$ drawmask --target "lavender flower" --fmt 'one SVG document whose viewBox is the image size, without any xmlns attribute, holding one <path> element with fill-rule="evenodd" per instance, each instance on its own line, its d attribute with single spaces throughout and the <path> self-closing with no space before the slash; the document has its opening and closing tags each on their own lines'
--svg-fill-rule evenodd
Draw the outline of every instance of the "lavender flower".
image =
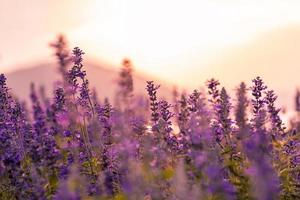
<svg viewBox="0 0 300 200">
<path fill-rule="evenodd" d="M 130 60 L 128 59 L 124 59 L 123 62 L 123 66 L 121 71 L 119 75 L 118 86 L 119 84 L 120 89 L 117 95 L 119 95 L 121 99 L 118 100 L 122 102 L 124 107 L 128 109 L 129 109 L 130 105 L 131 100 L 132 102 L 133 90 L 133 80 L 132 73 L 133 69 L 132 68 L 132 64 Z"/>
<path fill-rule="evenodd" d="M 57 40 L 49 45 L 55 50 L 55 56 L 57 57 L 59 64 L 59 70 L 62 75 L 64 80 L 66 80 L 65 79 L 67 75 L 67 67 L 70 62 L 68 46 L 65 36 L 61 35 L 58 35 Z"/>
<path fill-rule="evenodd" d="M 55 90 L 55 101 L 53 107 L 54 105 L 54 111 L 56 112 L 65 110 L 64 109 L 64 108 L 66 100 L 65 101 L 65 96 L 63 88 L 59 88 Z"/>
<path fill-rule="evenodd" d="M 222 133 L 226 140 L 229 140 L 229 141 L 225 141 L 228 143 L 230 141 L 230 135 L 232 122 L 229 115 L 230 115 L 231 104 L 229 101 L 229 97 L 225 89 L 226 88 L 222 88 L 219 101 L 217 105 L 218 120 L 221 130 Z"/>
<path fill-rule="evenodd" d="M 182 134 L 186 134 L 187 130 L 187 124 L 189 117 L 189 112 L 188 101 L 185 95 L 182 94 L 181 96 L 181 100 L 179 102 L 180 107 L 180 111 L 178 115 L 178 123 L 180 130 Z M 191 108 L 191 109 L 193 112 L 195 108 Z"/>
<path fill-rule="evenodd" d="M 220 85 L 219 81 L 212 78 L 213 79 L 208 80 L 206 84 L 207 85 L 209 96 L 210 94 L 212 98 L 209 100 L 212 102 L 216 102 L 217 99 L 219 95 L 219 91 L 217 87 Z"/>
<path fill-rule="evenodd" d="M 120 183 L 120 180 L 117 163 L 117 156 L 115 150 L 115 146 L 113 142 L 112 130 L 111 119 L 112 108 L 110 104 L 108 102 L 102 107 L 98 106 L 97 109 L 98 117 L 100 122 L 103 129 L 101 137 L 103 147 L 102 148 L 102 170 L 104 171 L 105 175 L 105 179 L 104 184 L 106 188 L 109 195 L 112 195 L 118 193 L 120 189 L 119 187 Z"/>
<path fill-rule="evenodd" d="M 86 75 L 86 71 L 84 71 L 82 70 L 83 66 L 82 62 L 83 60 L 82 55 L 84 55 L 84 52 L 80 49 L 77 47 L 76 46 L 73 50 L 73 59 L 74 65 L 70 71 L 68 73 L 68 80 L 70 84 L 74 87 L 74 90 L 76 90 L 79 86 L 77 78 L 84 79 L 84 78 Z"/>
<path fill-rule="evenodd" d="M 50 176 L 53 180 L 57 180 L 57 176 L 56 171 L 59 169 L 58 162 L 60 159 L 60 153 L 56 142 L 53 135 L 52 135 L 47 126 L 47 121 L 44 112 L 41 107 L 40 103 L 35 91 L 34 85 L 32 83 L 31 88 L 31 96 L 34 114 L 34 126 L 33 135 L 30 153 L 32 161 L 34 162 L 40 171 L 42 171 L 42 175 L 46 182 L 48 181 L 45 177 Z M 52 195 L 55 191 L 55 185 L 52 181 L 52 185 L 50 182 L 47 188 L 47 194 Z"/>
<path fill-rule="evenodd" d="M 221 143 L 224 138 L 227 146 L 231 140 L 230 136 L 232 121 L 229 117 L 230 114 L 231 104 L 229 101 L 229 97 L 224 87 L 221 89 L 221 93 L 217 88 L 219 82 L 213 79 L 212 79 L 207 82 L 208 90 L 209 88 L 209 93 L 211 96 L 210 102 L 212 103 L 215 113 L 215 118 L 212 122 L 212 128 L 215 134 L 216 140 L 217 143 L 223 148 L 221 144 Z"/>
<path fill-rule="evenodd" d="M 147 89 L 146 87 L 149 96 L 150 102 L 150 108 L 152 112 L 151 115 L 151 121 L 155 124 L 157 124 L 159 117 L 159 104 L 157 98 L 157 91 L 160 86 L 159 85 L 155 86 L 153 82 L 154 81 L 147 81 Z"/>
<path fill-rule="evenodd" d="M 73 97 L 77 96 L 76 95 L 77 90 L 79 90 L 79 96 L 77 100 L 78 100 L 79 104 L 84 111 L 83 113 L 83 117 L 88 116 L 88 118 L 91 112 L 94 117 L 95 114 L 94 107 L 91 99 L 89 86 L 89 82 L 86 78 L 86 72 L 83 68 L 83 63 L 82 65 L 84 52 L 76 46 L 73 50 L 73 61 L 74 65 L 68 73 L 68 79 L 69 83 L 72 88 Z M 81 84 L 77 81 L 81 80 Z M 78 111 L 78 106 L 77 109 Z"/>
<path fill-rule="evenodd" d="M 276 109 L 274 104 L 277 98 L 273 90 L 271 90 L 266 92 L 266 101 L 269 114 L 270 114 L 272 126 L 272 133 L 275 138 L 282 135 L 284 132 L 285 126 L 284 128 L 283 124 L 282 120 L 281 120 L 279 115 L 280 109 Z"/>
<path fill-rule="evenodd" d="M 258 132 L 262 129 L 265 122 L 266 115 L 264 107 L 265 105 L 265 100 L 263 96 L 262 96 L 267 87 L 264 83 L 260 77 L 258 77 L 252 80 L 252 81 L 254 85 L 251 89 L 252 89 L 252 95 L 253 97 L 252 102 L 254 118 L 251 120 L 253 125 L 252 125 L 254 129 Z"/>
<path fill-rule="evenodd" d="M 244 129 L 246 127 L 247 123 L 247 112 L 248 100 L 246 95 L 247 93 L 246 83 L 242 82 L 237 90 L 236 97 L 237 95 L 237 103 L 235 113 L 235 119 L 237 124 L 240 129 Z"/>
<path fill-rule="evenodd" d="M 246 148 L 246 153 L 251 163 L 251 167 L 247 171 L 247 172 L 251 179 L 255 197 L 258 199 L 265 200 L 278 199 L 279 193 L 279 179 L 276 174 L 271 164 L 270 158 L 268 154 L 269 149 L 268 148 L 268 141 L 265 133 L 261 133 L 253 135 L 250 140 L 248 140 L 245 146 Z"/>
<path fill-rule="evenodd" d="M 170 120 L 174 115 L 170 110 L 171 106 L 167 101 L 163 100 L 159 102 L 160 112 L 161 119 L 163 120 L 165 125 L 165 130 L 164 128 L 165 133 L 170 134 L 171 130 L 172 132 L 171 124 L 172 126 L 172 122 Z"/>
<path fill-rule="evenodd" d="M 0 192 L 0 197 L 6 198 L 7 194 L 8 196 L 12 195 L 18 198 L 27 198 L 30 194 L 30 182 L 29 178 L 25 177 L 26 172 L 22 169 L 22 160 L 24 159 L 26 151 L 24 147 L 24 138 L 22 137 L 25 129 L 23 129 L 25 124 L 22 120 L 22 112 L 19 103 L 13 101 L 13 100 L 6 85 L 6 78 L 2 73 L 0 76 L 0 142 L 0 164 L 3 168 L 0 172 L 0 183 L 1 187 Z M 7 190 L 3 190 L 3 188 L 7 188 Z M 15 198 L 13 197 L 7 197 L 8 198 Z"/>
</svg>

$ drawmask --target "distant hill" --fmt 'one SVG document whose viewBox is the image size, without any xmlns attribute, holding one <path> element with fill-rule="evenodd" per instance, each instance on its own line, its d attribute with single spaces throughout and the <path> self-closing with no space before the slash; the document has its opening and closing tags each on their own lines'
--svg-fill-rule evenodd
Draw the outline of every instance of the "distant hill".
<svg viewBox="0 0 300 200">
<path fill-rule="evenodd" d="M 43 86 L 47 95 L 52 95 L 55 84 L 59 80 L 61 80 L 61 76 L 58 72 L 57 63 L 46 63 L 44 64 L 39 64 L 31 67 L 29 66 L 24 69 L 6 74 L 8 80 L 7 81 L 8 85 L 11 89 L 12 93 L 17 97 L 22 100 L 28 100 L 30 92 L 30 86 L 31 82 L 35 83 L 37 87 Z M 104 99 L 106 97 L 113 98 L 117 88 L 117 82 L 119 70 L 115 68 L 107 68 L 100 65 L 95 62 L 87 62 L 84 66 L 85 71 L 86 69 L 88 79 L 90 83 L 91 89 L 94 87 L 100 99 Z M 161 87 L 159 91 L 159 96 L 166 98 L 170 98 L 171 94 L 172 88 L 168 83 L 163 83 L 155 78 L 134 72 L 134 90 L 136 94 L 142 94 L 146 95 L 146 81 L 151 80 L 155 81 L 157 84 L 161 84 Z"/>
</svg>

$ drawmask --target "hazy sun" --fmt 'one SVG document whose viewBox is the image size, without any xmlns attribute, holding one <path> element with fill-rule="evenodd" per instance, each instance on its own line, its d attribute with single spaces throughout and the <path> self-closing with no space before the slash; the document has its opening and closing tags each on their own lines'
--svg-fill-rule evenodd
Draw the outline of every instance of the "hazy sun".
<svg viewBox="0 0 300 200">
<path fill-rule="evenodd" d="M 196 0 L 189 0 L 185 1 L 179 0 L 153 0 L 149 1 L 141 0 L 92 0 L 89 4 L 89 16 L 83 25 L 71 33 L 71 37 L 81 40 L 86 48 L 91 52 L 106 60 L 119 62 L 122 58 L 127 57 L 132 58 L 137 66 L 141 69 L 154 74 L 161 74 L 165 77 L 168 77 L 169 69 L 174 69 L 173 74 L 180 73 L 186 65 L 200 65 L 225 48 L 246 42 L 253 38 L 258 34 L 275 27 L 299 21 L 300 17 L 300 13 L 295 10 L 297 7 L 292 7 L 286 2 L 273 0 L 271 1 L 246 1 Z"/>
</svg>

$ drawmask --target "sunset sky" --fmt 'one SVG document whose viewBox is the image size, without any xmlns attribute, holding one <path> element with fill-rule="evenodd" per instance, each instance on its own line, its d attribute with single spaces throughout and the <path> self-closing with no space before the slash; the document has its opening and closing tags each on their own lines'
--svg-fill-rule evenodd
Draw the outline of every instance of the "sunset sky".
<svg viewBox="0 0 300 200">
<path fill-rule="evenodd" d="M 188 87 L 194 87 L 200 85 L 210 75 L 215 75 L 226 83 L 237 83 L 241 80 L 260 74 L 275 86 L 284 92 L 285 84 L 290 84 L 294 87 L 299 83 L 294 73 L 300 71 L 300 62 L 297 60 L 300 48 L 300 1 L 296 0 L 83 0 L 0 0 L 0 70 L 5 72 L 14 70 L 38 62 L 51 60 L 51 51 L 48 47 L 49 42 L 53 40 L 58 33 L 63 33 L 67 36 L 71 46 L 80 46 L 86 53 L 88 57 L 117 66 L 124 57 L 131 58 L 137 70 Z M 275 81 L 283 73 L 291 77 L 291 82 Z M 285 68 L 284 72 L 277 69 L 281 66 Z M 232 77 L 238 77 L 233 82 Z"/>
</svg>

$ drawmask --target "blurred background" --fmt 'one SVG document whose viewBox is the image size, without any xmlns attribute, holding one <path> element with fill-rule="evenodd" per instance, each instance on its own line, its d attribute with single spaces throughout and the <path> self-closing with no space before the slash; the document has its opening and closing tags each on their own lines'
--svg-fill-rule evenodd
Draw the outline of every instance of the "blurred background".
<svg viewBox="0 0 300 200">
<path fill-rule="evenodd" d="M 243 80 L 250 86 L 252 79 L 258 75 L 262 77 L 268 86 L 276 91 L 279 96 L 279 105 L 285 107 L 289 110 L 293 109 L 297 85 L 300 85 L 300 1 L 296 0 L 165 0 L 36 0 L 0 0 L 0 72 L 8 74 L 9 85 L 21 98 L 27 95 L 30 81 L 34 81 L 49 88 L 51 84 L 55 79 L 55 59 L 49 45 L 60 33 L 65 35 L 69 42 L 70 47 L 78 46 L 86 52 L 85 59 L 87 66 L 93 75 L 91 82 L 98 87 L 104 86 L 99 91 L 106 90 L 107 85 L 113 82 L 114 76 L 124 57 L 132 59 L 137 76 L 137 88 L 143 90 L 146 79 L 158 79 L 170 86 L 175 85 L 180 88 L 189 90 L 203 85 L 206 80 L 212 77 L 219 79 L 222 84 L 232 91 Z"/>
</svg>

